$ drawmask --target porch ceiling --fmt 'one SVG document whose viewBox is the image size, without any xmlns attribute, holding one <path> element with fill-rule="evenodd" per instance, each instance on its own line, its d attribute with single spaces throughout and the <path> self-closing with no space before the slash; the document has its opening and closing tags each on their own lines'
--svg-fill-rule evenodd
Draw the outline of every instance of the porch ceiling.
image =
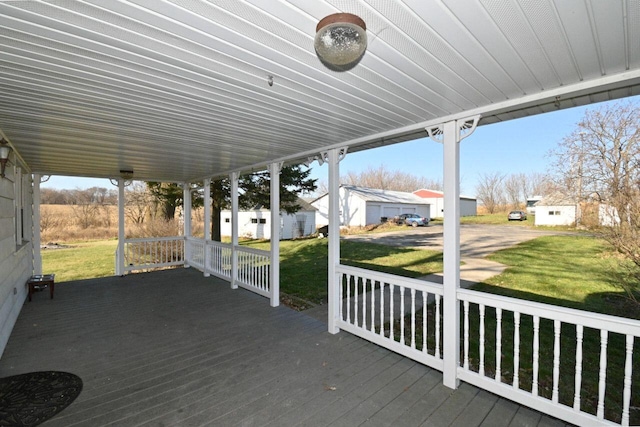
<svg viewBox="0 0 640 427">
<path fill-rule="evenodd" d="M 97 177 L 118 177 L 120 169 L 132 169 L 139 180 L 186 181 L 260 167 L 275 160 L 295 161 L 330 147 L 347 146 L 353 151 L 424 136 L 424 126 L 479 113 L 484 124 L 590 103 L 640 94 L 640 0 L 606 1 L 522 0 L 518 2 L 495 0 L 425 2 L 421 0 L 244 0 L 108 0 L 8 1 L 0 1 L 0 130 L 32 172 Z M 360 64 L 349 72 L 331 72 L 318 61 L 313 48 L 314 27 L 323 16 L 340 11 L 355 13 L 365 20 L 370 44 Z M 274 86 L 267 85 L 267 75 L 273 75 Z"/>
</svg>

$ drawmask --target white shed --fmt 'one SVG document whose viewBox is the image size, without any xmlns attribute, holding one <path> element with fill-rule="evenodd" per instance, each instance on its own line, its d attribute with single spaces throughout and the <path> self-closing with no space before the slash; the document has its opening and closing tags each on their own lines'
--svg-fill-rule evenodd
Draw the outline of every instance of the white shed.
<svg viewBox="0 0 640 427">
<path fill-rule="evenodd" d="M 432 219 L 437 218 L 444 218 L 444 193 L 436 190 L 420 189 L 412 193 L 424 199 L 430 204 Z M 460 195 L 460 216 L 477 216 L 477 199 L 469 196 Z"/>
<path fill-rule="evenodd" d="M 298 238 L 310 235 L 316 232 L 316 208 L 302 199 L 298 199 L 297 203 L 301 206 L 300 210 L 293 214 L 288 214 L 284 211 L 280 211 L 280 240 Z M 271 219 L 271 211 L 260 207 L 252 210 L 239 211 L 238 216 L 238 236 L 257 239 L 271 239 L 271 233 L 270 223 Z M 231 228 L 232 214 L 230 210 L 223 210 L 221 213 L 221 235 L 230 236 L 232 232 Z"/>
<path fill-rule="evenodd" d="M 384 218 L 392 218 L 403 213 L 414 213 L 430 219 L 430 207 L 428 202 L 411 193 L 343 185 L 340 189 L 339 195 L 340 201 L 340 225 L 355 226 L 362 226 L 381 223 Z M 316 226 L 328 225 L 328 195 L 326 194 L 312 202 L 313 206 L 317 208 L 316 219 Z"/>
<path fill-rule="evenodd" d="M 559 193 L 555 193 L 551 195 L 546 196 L 535 204 L 535 225 L 545 225 L 549 226 L 566 225 L 574 225 L 578 216 L 579 205 L 572 199 Z"/>
</svg>

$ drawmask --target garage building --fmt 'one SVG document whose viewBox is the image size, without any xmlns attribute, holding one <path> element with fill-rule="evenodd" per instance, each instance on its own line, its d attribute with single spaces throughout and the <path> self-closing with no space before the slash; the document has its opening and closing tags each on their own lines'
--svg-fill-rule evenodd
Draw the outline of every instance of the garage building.
<svg viewBox="0 0 640 427">
<path fill-rule="evenodd" d="M 363 226 L 383 222 L 383 218 L 389 219 L 404 213 L 414 213 L 427 218 L 431 218 L 429 202 L 412 193 L 368 188 L 362 187 L 342 185 L 339 190 L 340 210 L 340 226 Z M 328 193 L 310 203 L 317 209 L 316 216 L 316 226 L 320 227 L 328 224 Z"/>
</svg>

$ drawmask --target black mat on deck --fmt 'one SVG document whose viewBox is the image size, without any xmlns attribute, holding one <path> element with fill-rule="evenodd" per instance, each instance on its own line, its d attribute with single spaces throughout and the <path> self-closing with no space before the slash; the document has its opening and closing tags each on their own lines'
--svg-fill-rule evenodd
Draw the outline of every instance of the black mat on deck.
<svg viewBox="0 0 640 427">
<path fill-rule="evenodd" d="M 81 392 L 83 384 L 81 379 L 76 375 L 64 372 L 48 371 L 41 371 L 0 378 L 0 426 L 17 426 L 21 427 L 38 425 L 56 415 L 74 401 Z"/>
</svg>

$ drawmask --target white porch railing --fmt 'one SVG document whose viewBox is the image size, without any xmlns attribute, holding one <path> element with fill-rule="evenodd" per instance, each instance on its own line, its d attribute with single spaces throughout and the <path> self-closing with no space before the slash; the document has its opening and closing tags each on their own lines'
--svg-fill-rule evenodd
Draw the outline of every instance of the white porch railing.
<svg viewBox="0 0 640 427">
<path fill-rule="evenodd" d="M 239 286 L 269 298 L 273 297 L 269 281 L 270 257 L 270 252 L 242 246 L 233 246 L 229 244 L 193 238 L 187 238 L 187 264 L 196 268 L 207 274 L 212 274 Z M 234 252 L 237 259 L 237 265 L 235 278 L 233 274 L 233 262 Z"/>
<path fill-rule="evenodd" d="M 269 298 L 272 298 L 272 289 L 269 282 L 270 274 L 270 252 L 241 246 L 235 246 L 234 249 L 237 255 L 237 273 L 236 284 L 244 288 Z"/>
<path fill-rule="evenodd" d="M 458 368 L 458 377 L 467 382 L 551 415 L 579 425 L 629 425 L 631 393 L 640 387 L 640 375 L 633 376 L 634 343 L 640 335 L 640 322 L 632 320 L 460 289 L 457 293 L 462 304 L 463 326 L 463 349 L 462 366 Z M 502 337 L 512 333 L 512 346 L 505 348 Z M 586 412 L 584 407 L 587 400 L 596 404 L 593 413 Z M 614 394 L 618 394 L 620 407 L 609 406 Z M 541 336 L 554 337 L 552 342 L 541 342 Z M 640 356 L 636 351 L 635 357 L 637 369 Z"/>
<path fill-rule="evenodd" d="M 504 397 L 569 422 L 581 425 L 629 425 L 633 398 L 640 386 L 640 372 L 633 372 L 633 367 L 640 371 L 640 321 L 603 315 L 461 289 L 457 293 L 461 306 L 461 361 L 456 373 L 457 378 Z M 439 370 L 443 370 L 443 351 L 441 347 L 443 322 L 456 320 L 444 318 L 442 310 L 442 285 L 346 266 L 340 265 L 336 268 L 340 300 L 337 324 L 339 328 Z"/>
<path fill-rule="evenodd" d="M 338 311 L 339 317 L 337 324 L 340 328 L 410 358 L 442 371 L 443 367 L 441 351 L 441 311 L 442 285 L 338 264 L 336 271 L 339 277 L 341 306 Z"/>
<path fill-rule="evenodd" d="M 270 252 L 242 246 L 238 246 L 190 237 L 180 237 L 137 238 L 125 240 L 125 263 L 124 272 L 183 265 L 192 266 L 205 273 L 214 275 L 246 289 L 269 298 L 273 298 L 273 291 L 270 285 Z M 234 252 L 237 262 L 236 275 L 233 274 Z"/>
<path fill-rule="evenodd" d="M 142 238 L 126 239 L 124 247 L 124 272 L 139 270 L 176 266 L 184 264 L 184 237 L 157 237 L 155 238 Z"/>
</svg>

